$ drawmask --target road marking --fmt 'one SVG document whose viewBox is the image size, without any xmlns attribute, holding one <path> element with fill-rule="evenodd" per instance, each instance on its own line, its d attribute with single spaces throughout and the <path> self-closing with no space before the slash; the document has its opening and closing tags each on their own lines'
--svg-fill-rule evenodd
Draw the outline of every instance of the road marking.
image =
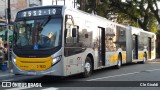
<svg viewBox="0 0 160 90">
<path fill-rule="evenodd" d="M 60 88 L 56 88 L 52 87 L 51 88 L 41 89 L 42 90 L 58 90 Z"/>
<path fill-rule="evenodd" d="M 129 75 L 140 73 L 141 72 L 132 72 L 134 73 L 129 73 L 117 75 L 104 77 L 100 78 L 98 78 L 87 80 L 88 81 L 96 81 L 97 80 L 109 78 L 116 77 L 124 76 Z"/>
<path fill-rule="evenodd" d="M 141 73 L 142 71 L 138 72 L 136 72 L 123 74 L 110 76 L 98 78 L 87 80 L 85 81 L 96 81 L 97 80 L 109 78 L 118 77 L 130 75 Z M 160 71 L 160 69 L 153 69 L 151 70 L 143 70 L 146 71 L 150 72 L 155 71 Z"/>
<path fill-rule="evenodd" d="M 5 89 L 6 90 L 20 90 L 32 88 L 34 87 L 19 87 L 15 88 Z"/>
</svg>

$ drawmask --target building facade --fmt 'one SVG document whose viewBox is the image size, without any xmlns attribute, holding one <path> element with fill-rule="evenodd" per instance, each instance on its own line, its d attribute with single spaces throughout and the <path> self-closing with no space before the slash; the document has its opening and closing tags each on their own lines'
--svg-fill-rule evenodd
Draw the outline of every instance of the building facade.
<svg viewBox="0 0 160 90">
<path fill-rule="evenodd" d="M 41 0 L 10 0 L 11 15 L 11 19 L 14 20 L 17 12 L 20 10 L 24 9 L 28 7 L 37 6 L 41 5 Z M 0 17 L 1 19 L 5 19 L 5 10 L 7 6 L 6 7 L 5 0 L 0 0 Z"/>
<path fill-rule="evenodd" d="M 41 6 L 52 5 L 65 5 L 69 7 L 76 8 L 80 7 L 79 6 L 79 4 L 77 4 L 77 0 L 10 0 L 11 14 L 11 19 L 14 20 L 17 12 L 20 10 L 27 8 L 28 7 L 39 6 L 43 5 Z M 5 19 L 5 8 L 7 7 L 5 3 L 5 0 L 0 0 L 0 19 Z"/>
</svg>

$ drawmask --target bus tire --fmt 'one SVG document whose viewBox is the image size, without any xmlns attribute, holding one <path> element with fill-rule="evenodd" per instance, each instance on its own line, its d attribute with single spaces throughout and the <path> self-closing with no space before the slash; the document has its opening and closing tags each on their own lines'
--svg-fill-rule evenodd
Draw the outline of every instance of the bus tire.
<svg viewBox="0 0 160 90">
<path fill-rule="evenodd" d="M 145 52 L 144 55 L 143 59 L 142 64 L 145 64 L 147 60 L 147 54 Z"/>
<path fill-rule="evenodd" d="M 118 55 L 118 61 L 116 66 L 114 67 L 117 69 L 119 69 L 121 67 L 122 63 L 121 55 Z"/>
<path fill-rule="evenodd" d="M 90 57 L 87 57 L 85 61 L 84 67 L 84 71 L 82 75 L 84 78 L 89 77 L 92 73 L 92 66 L 93 68 L 92 64 L 91 59 Z"/>
</svg>

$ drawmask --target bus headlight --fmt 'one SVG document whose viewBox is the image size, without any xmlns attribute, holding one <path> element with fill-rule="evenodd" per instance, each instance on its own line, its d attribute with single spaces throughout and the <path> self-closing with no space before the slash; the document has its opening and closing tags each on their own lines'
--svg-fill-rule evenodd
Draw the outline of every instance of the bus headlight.
<svg viewBox="0 0 160 90">
<path fill-rule="evenodd" d="M 13 61 L 16 62 L 16 59 L 14 57 Z"/>
<path fill-rule="evenodd" d="M 52 60 L 52 65 L 53 65 L 61 60 L 61 56 L 59 56 L 55 58 Z"/>
</svg>

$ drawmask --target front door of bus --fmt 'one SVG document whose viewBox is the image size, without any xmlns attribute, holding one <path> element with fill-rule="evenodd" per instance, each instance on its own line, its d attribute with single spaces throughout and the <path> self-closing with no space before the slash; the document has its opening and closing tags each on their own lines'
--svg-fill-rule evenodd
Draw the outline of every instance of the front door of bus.
<svg viewBox="0 0 160 90">
<path fill-rule="evenodd" d="M 138 59 L 138 35 L 133 35 L 133 59 Z"/>
<path fill-rule="evenodd" d="M 99 54 L 99 66 L 105 66 L 105 28 L 99 27 L 98 26 L 99 32 L 99 46 L 98 50 Z"/>
</svg>

